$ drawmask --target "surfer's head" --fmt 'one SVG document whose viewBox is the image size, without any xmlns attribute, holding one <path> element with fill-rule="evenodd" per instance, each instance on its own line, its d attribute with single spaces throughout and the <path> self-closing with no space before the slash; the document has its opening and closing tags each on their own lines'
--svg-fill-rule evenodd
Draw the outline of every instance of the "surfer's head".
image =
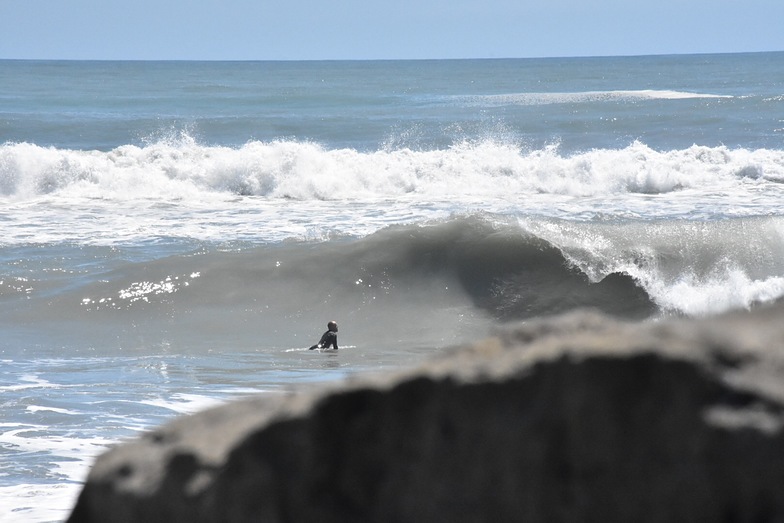
<svg viewBox="0 0 784 523">
<path fill-rule="evenodd" d="M 338 327 L 336 322 L 334 321 L 329 321 L 327 325 L 329 331 L 336 332 L 338 332 Z"/>
</svg>

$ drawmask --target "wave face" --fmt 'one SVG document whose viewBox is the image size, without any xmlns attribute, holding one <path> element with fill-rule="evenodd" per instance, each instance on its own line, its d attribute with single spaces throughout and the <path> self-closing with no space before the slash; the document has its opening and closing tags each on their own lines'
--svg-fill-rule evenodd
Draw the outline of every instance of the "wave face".
<svg viewBox="0 0 784 523">
<path fill-rule="evenodd" d="M 391 348 L 399 342 L 429 347 L 460 343 L 500 322 L 514 321 L 587 307 L 634 320 L 669 314 L 706 315 L 734 308 L 748 308 L 779 300 L 784 294 L 784 221 L 780 218 L 738 219 L 705 223 L 674 221 L 650 226 L 638 223 L 581 223 L 558 220 L 514 220 L 475 215 L 424 225 L 394 225 L 365 237 L 336 239 L 328 242 L 290 242 L 228 250 L 192 246 L 155 260 L 115 247 L 61 247 L 35 279 L 7 277 L 0 285 L 0 298 L 7 308 L 2 320 L 7 340 L 37 338 L 42 345 L 51 339 L 113 350 L 111 339 L 123 344 L 168 344 L 197 351 L 231 340 L 232 346 L 291 346 L 292 340 L 312 336 L 312 328 L 328 316 L 344 319 L 356 344 Z M 31 267 L 23 264 L 17 269 L 20 275 L 29 274 Z"/>
<path fill-rule="evenodd" d="M 628 275 L 614 274 L 596 283 L 567 260 L 558 248 L 516 226 L 493 223 L 482 217 L 465 217 L 427 226 L 396 225 L 360 239 L 347 238 L 317 243 L 301 242 L 259 246 L 228 252 L 204 249 L 154 260 L 131 260 L 128 253 L 109 248 L 81 249 L 81 255 L 93 261 L 94 267 L 82 268 L 79 276 L 66 278 L 49 266 L 49 278 L 6 280 L 0 287 L 0 296 L 6 304 L 16 301 L 20 305 L 3 317 L 11 340 L 15 331 L 21 338 L 58 339 L 60 344 L 106 346 L 106 340 L 119 339 L 127 347 L 134 338 L 140 343 L 163 343 L 193 351 L 205 350 L 230 338 L 232 346 L 289 346 L 298 336 L 312 335 L 313 325 L 320 325 L 327 316 L 341 319 L 355 344 L 390 349 L 399 342 L 429 347 L 461 343 L 499 321 L 509 321 L 560 312 L 587 305 L 626 317 L 640 318 L 655 313 L 655 305 Z M 75 256 L 66 249 L 60 259 Z M 37 335 L 27 332 L 35 324 Z"/>
</svg>

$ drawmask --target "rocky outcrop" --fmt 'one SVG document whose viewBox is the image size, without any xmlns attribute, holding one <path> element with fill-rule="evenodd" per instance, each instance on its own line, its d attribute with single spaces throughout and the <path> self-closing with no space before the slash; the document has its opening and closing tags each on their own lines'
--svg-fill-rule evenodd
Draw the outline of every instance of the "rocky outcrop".
<svg viewBox="0 0 784 523">
<path fill-rule="evenodd" d="M 509 328 L 483 343 L 457 350 L 409 371 L 354 380 L 335 386 L 243 400 L 175 421 L 107 452 L 96 461 L 69 522 L 317 522 L 645 521 L 784 521 L 784 306 L 702 320 L 626 323 L 585 312 Z"/>
</svg>

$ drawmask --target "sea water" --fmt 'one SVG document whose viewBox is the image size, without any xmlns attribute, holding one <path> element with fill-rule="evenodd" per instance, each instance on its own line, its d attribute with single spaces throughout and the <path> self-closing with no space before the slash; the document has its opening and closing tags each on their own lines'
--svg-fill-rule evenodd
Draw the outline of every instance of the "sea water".
<svg viewBox="0 0 784 523">
<path fill-rule="evenodd" d="M 248 394 L 278 394 L 290 388 L 413 364 L 447 348 L 481 339 L 500 325 L 588 306 L 631 321 L 652 321 L 671 315 L 697 317 L 780 301 L 784 289 L 784 53 L 756 54 L 503 60 L 313 62 L 128 62 L 0 61 L 0 520 L 26 522 L 65 520 L 94 457 L 114 443 L 178 416 Z M 338 352 L 307 351 L 334 318 L 340 325 Z"/>
</svg>

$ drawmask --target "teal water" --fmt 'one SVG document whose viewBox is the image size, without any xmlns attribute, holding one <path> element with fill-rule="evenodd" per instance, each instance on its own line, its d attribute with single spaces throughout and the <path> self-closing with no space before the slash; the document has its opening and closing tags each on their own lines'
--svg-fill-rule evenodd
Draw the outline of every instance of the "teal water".
<svg viewBox="0 0 784 523">
<path fill-rule="evenodd" d="M 607 147 L 624 147 L 637 139 L 657 150 L 681 149 L 693 145 L 779 149 L 781 142 L 780 106 L 784 79 L 782 52 L 751 54 L 556 59 L 342 62 L 78 62 L 0 61 L 4 87 L 0 99 L 0 142 L 26 142 L 63 148 L 108 150 L 125 144 L 142 144 L 183 131 L 206 145 L 240 146 L 250 140 L 309 139 L 330 148 L 350 147 L 363 151 L 403 146 L 425 149 L 443 147 L 466 139 L 503 138 L 535 149 L 557 141 L 568 152 Z"/>
</svg>

